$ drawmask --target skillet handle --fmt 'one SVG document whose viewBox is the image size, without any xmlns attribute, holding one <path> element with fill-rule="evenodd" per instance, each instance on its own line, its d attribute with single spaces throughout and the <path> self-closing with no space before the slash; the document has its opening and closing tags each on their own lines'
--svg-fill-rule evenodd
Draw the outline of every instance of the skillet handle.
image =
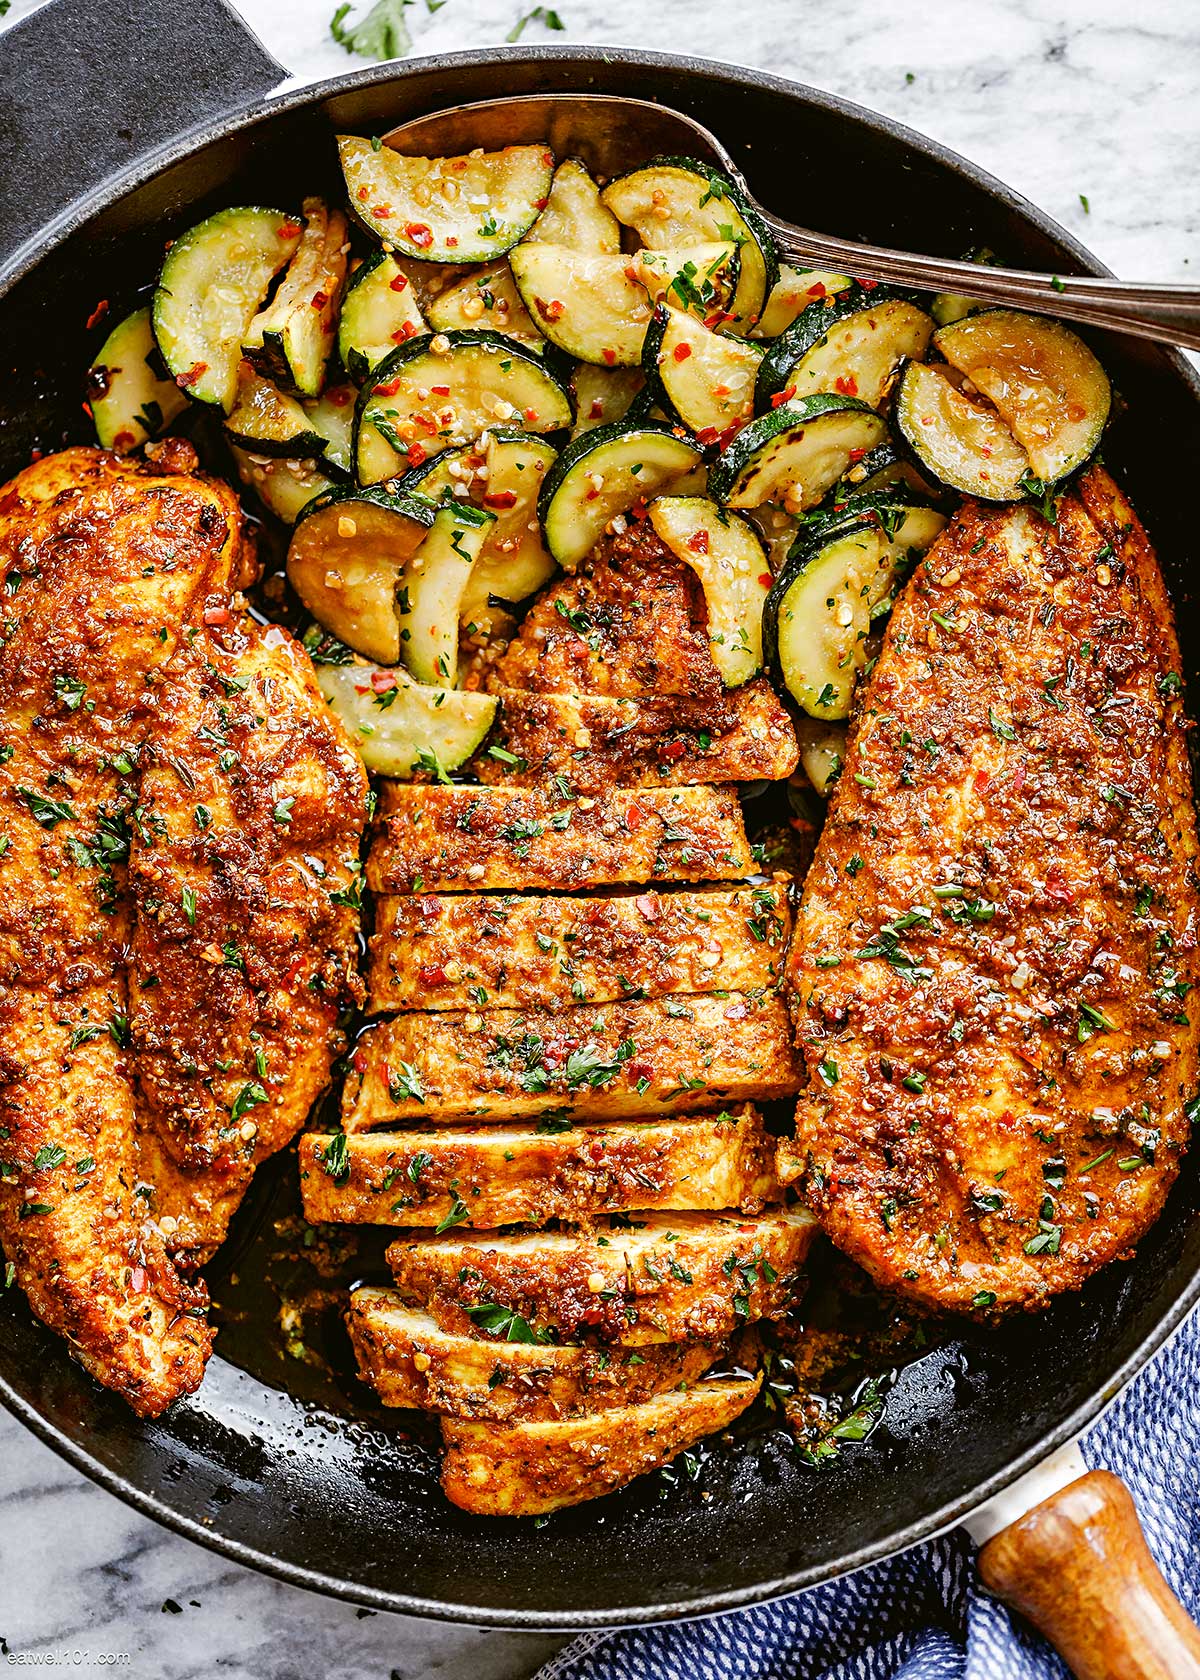
<svg viewBox="0 0 1200 1680">
<path fill-rule="evenodd" d="M 288 72 L 271 56 L 225 0 L 137 0 L 133 7 L 108 0 L 51 0 L 0 33 L 0 281 L 20 267 L 23 248 L 55 223 L 71 223 L 82 202 L 108 179 L 167 141 L 210 119 L 264 96 L 286 79 Z"/>
<path fill-rule="evenodd" d="M 1078 1680 L 1200 1680 L 1200 1632 L 1168 1586 L 1148 1548 L 1131 1495 L 1121 1480 L 1107 1471 L 1094 1470 L 1057 1491 L 985 1543 L 979 1554 L 979 1571 L 986 1587 L 1032 1621 L 1057 1650 Z"/>
</svg>

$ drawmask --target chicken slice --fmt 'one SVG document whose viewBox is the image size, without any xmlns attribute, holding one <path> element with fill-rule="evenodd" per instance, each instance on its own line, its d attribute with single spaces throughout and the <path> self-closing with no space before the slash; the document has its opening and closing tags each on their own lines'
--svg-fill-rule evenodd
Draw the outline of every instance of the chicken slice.
<svg viewBox="0 0 1200 1680">
<path fill-rule="evenodd" d="M 721 989 L 738 992 L 776 985 L 791 924 L 785 883 L 769 882 L 726 889 L 642 893 L 586 898 L 503 895 L 424 895 L 377 899 L 368 980 L 371 1010 L 450 1010 L 486 1007 L 570 1007 L 573 1002 L 599 1003 L 707 992 L 718 970 Z"/>
<path fill-rule="evenodd" d="M 490 1314 L 481 1314 L 481 1328 L 461 1333 L 446 1332 L 428 1314 L 411 1309 L 394 1290 L 362 1287 L 352 1291 L 346 1320 L 360 1372 L 387 1406 L 417 1408 L 445 1416 L 499 1422 L 545 1420 L 605 1411 L 634 1404 L 669 1389 L 694 1383 L 720 1357 L 721 1347 L 700 1342 L 619 1348 L 550 1343 L 501 1311 L 499 1333 L 490 1336 L 482 1325 Z"/>
<path fill-rule="evenodd" d="M 666 1463 L 703 1438 L 727 1428 L 755 1399 L 763 1382 L 761 1374 L 752 1378 L 713 1378 L 618 1409 L 609 1409 L 584 1417 L 503 1425 L 444 1418 L 441 1426 L 446 1449 L 441 1480 L 446 1496 L 460 1508 L 484 1516 L 535 1516 L 601 1496 Z"/>
<path fill-rule="evenodd" d="M 446 1331 L 468 1332 L 482 1304 L 490 1303 L 517 1314 L 536 1331 L 568 1337 L 591 1333 L 606 1341 L 634 1344 L 687 1340 L 725 1341 L 749 1322 L 785 1313 L 818 1227 L 808 1211 L 774 1208 L 754 1216 L 688 1212 L 615 1218 L 595 1229 L 508 1233 L 453 1230 L 440 1235 L 412 1234 L 391 1243 L 386 1254 L 402 1298 L 425 1309 Z"/>
<path fill-rule="evenodd" d="M 616 791 L 578 797 L 567 776 L 559 776 L 542 788 L 388 785 L 383 792 L 381 816 L 367 866 L 367 883 L 373 892 L 390 894 L 471 890 L 578 890 L 584 888 L 670 879 L 682 882 L 731 879 L 750 873 L 754 864 L 736 791 L 729 787 L 687 787 Z"/>
<path fill-rule="evenodd" d="M 555 1110 L 585 1117 L 614 1117 L 705 1108 L 717 1103 L 780 1098 L 796 1092 L 798 1073 L 787 1010 L 778 993 L 695 996 L 685 1004 L 665 1000 L 543 1011 L 487 1010 L 464 1014 L 404 1014 L 383 1022 L 359 1040 L 343 1089 L 342 1118 L 347 1133 L 389 1123 L 488 1117 L 497 1121 Z"/>
<path fill-rule="evenodd" d="M 752 1214 L 783 1194 L 774 1171 L 774 1143 L 756 1110 L 748 1105 L 713 1114 L 610 1122 L 600 1127 L 564 1126 L 558 1119 L 534 1125 L 344 1134 L 305 1133 L 298 1146 L 304 1213 L 310 1222 L 372 1223 L 444 1230 L 459 1226 L 485 1229 L 517 1222 L 542 1223 L 550 1219 L 589 1220 L 601 1215 L 644 1209 L 740 1209 Z"/>
</svg>

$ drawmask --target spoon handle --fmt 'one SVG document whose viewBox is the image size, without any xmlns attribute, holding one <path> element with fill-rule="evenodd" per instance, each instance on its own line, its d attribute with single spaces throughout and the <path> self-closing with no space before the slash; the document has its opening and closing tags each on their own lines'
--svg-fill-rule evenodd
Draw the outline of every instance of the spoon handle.
<svg viewBox="0 0 1200 1680">
<path fill-rule="evenodd" d="M 1139 283 L 1106 278 L 1056 276 L 911 254 L 837 239 L 786 223 L 764 211 L 763 215 L 784 257 L 797 265 L 847 272 L 855 277 L 960 294 L 982 301 L 1055 316 L 1185 348 L 1200 349 L 1200 289 L 1167 283 Z"/>
</svg>

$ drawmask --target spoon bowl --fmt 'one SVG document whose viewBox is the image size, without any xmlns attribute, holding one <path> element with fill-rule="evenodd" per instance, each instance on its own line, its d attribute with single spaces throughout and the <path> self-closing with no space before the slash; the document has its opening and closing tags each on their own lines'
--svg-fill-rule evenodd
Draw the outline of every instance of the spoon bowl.
<svg viewBox="0 0 1200 1680">
<path fill-rule="evenodd" d="M 558 157 L 579 157 L 594 175 L 609 178 L 628 169 L 632 161 L 664 156 L 695 158 L 728 176 L 770 229 L 783 258 L 799 267 L 841 271 L 860 279 L 963 295 L 982 302 L 1046 314 L 1186 348 L 1200 349 L 1200 290 L 1186 286 L 1047 274 L 916 254 L 839 239 L 782 220 L 755 198 L 744 176 L 719 138 L 696 120 L 668 106 L 636 98 L 601 94 L 564 93 L 523 95 L 458 105 L 400 124 L 383 136 L 384 144 L 407 155 L 446 155 L 518 144 L 546 142 Z"/>
</svg>

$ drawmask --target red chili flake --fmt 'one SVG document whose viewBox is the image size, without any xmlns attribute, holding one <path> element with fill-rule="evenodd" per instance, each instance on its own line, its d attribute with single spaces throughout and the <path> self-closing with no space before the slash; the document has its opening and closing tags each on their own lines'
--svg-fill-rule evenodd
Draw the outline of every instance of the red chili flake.
<svg viewBox="0 0 1200 1680">
<path fill-rule="evenodd" d="M 772 408 L 778 408 L 792 399 L 796 393 L 796 386 L 792 384 L 772 395 L 770 399 Z"/>
<path fill-rule="evenodd" d="M 687 748 L 684 742 L 677 740 L 664 742 L 659 755 L 670 762 L 678 761 L 685 755 Z"/>
<path fill-rule="evenodd" d="M 389 691 L 397 686 L 394 673 L 383 670 L 377 670 L 371 674 L 370 684 L 375 693 L 383 693 Z"/>
<path fill-rule="evenodd" d="M 689 549 L 698 554 L 708 554 L 710 547 L 709 535 L 706 530 L 700 529 L 693 533 L 686 543 Z"/>
<path fill-rule="evenodd" d="M 281 225 L 278 231 L 279 237 L 285 239 L 289 239 L 297 237 L 302 231 L 300 223 L 290 220 Z"/>
<path fill-rule="evenodd" d="M 823 282 L 818 282 L 807 289 L 806 295 L 813 299 L 819 299 L 826 296 L 827 288 Z"/>
<path fill-rule="evenodd" d="M 440 396 L 449 396 L 450 392 L 450 386 L 447 384 L 443 385 L 435 385 L 430 387 L 431 393 Z"/>
<path fill-rule="evenodd" d="M 311 301 L 311 306 L 316 309 L 321 309 L 325 308 L 329 301 L 328 294 L 322 290 L 318 290 L 314 295 Z"/>
<path fill-rule="evenodd" d="M 731 1020 L 739 1020 L 745 1018 L 748 1012 L 746 1003 L 742 1000 L 738 1000 L 729 1004 L 724 1013 L 725 1018 Z"/>
<path fill-rule="evenodd" d="M 839 375 L 835 381 L 835 388 L 839 393 L 851 396 L 857 396 L 859 388 L 855 374 Z"/>
<path fill-rule="evenodd" d="M 711 330 L 717 330 L 723 324 L 733 319 L 732 315 L 729 311 L 718 310 L 705 317 L 704 324 Z"/>
<path fill-rule="evenodd" d="M 538 416 L 536 409 L 529 407 L 524 412 L 525 418 L 528 424 L 533 425 L 537 422 Z"/>
<path fill-rule="evenodd" d="M 644 819 L 645 814 L 642 808 L 635 801 L 627 809 L 625 815 L 625 825 L 631 832 L 639 827 Z"/>
<path fill-rule="evenodd" d="M 119 451 L 135 446 L 137 440 L 133 433 L 123 429 L 113 438 L 113 448 Z"/>
<path fill-rule="evenodd" d="M 401 387 L 401 378 L 397 376 L 389 381 L 374 385 L 373 394 L 377 396 L 388 397 L 395 395 Z"/>
<path fill-rule="evenodd" d="M 419 970 L 419 980 L 423 985 L 432 986 L 444 984 L 447 978 L 444 967 L 437 965 L 423 965 Z"/>
<path fill-rule="evenodd" d="M 402 273 L 398 273 L 389 283 L 389 289 L 399 293 L 404 291 L 409 284 L 408 277 Z"/>
<path fill-rule="evenodd" d="M 645 497 L 639 497 L 632 505 L 629 511 L 630 516 L 637 522 L 644 521 L 647 516 L 648 505 Z"/>
<path fill-rule="evenodd" d="M 297 980 L 303 975 L 307 965 L 307 959 L 301 954 L 295 958 L 286 973 L 284 983 L 286 989 L 292 988 Z"/>
<path fill-rule="evenodd" d="M 590 501 L 597 498 L 600 493 L 594 486 L 590 486 L 585 496 L 585 501 Z"/>
<path fill-rule="evenodd" d="M 545 167 L 552 168 L 554 164 L 554 159 L 553 155 L 550 151 L 546 151 L 543 155 L 542 162 Z"/>
<path fill-rule="evenodd" d="M 589 418 L 598 420 L 602 418 L 604 413 L 604 408 L 603 401 L 597 398 L 593 400 L 589 412 Z"/>
<path fill-rule="evenodd" d="M 424 464 L 428 457 L 428 452 L 421 444 L 414 442 L 407 448 L 407 458 L 410 465 L 414 467 Z"/>
<path fill-rule="evenodd" d="M 645 1061 L 632 1060 L 626 1064 L 626 1078 L 634 1084 L 642 1080 L 649 1080 L 653 1077 L 654 1071 L 653 1064 Z"/>
<path fill-rule="evenodd" d="M 432 245 L 434 236 L 429 226 L 425 224 L 411 222 L 405 225 L 404 232 L 406 237 L 420 249 L 427 249 Z"/>
<path fill-rule="evenodd" d="M 402 326 L 392 333 L 391 337 L 394 342 L 401 344 L 405 342 L 411 337 L 415 335 L 417 330 L 411 322 L 404 322 Z"/>
<path fill-rule="evenodd" d="M 553 299 L 548 301 L 535 296 L 535 307 L 545 320 L 552 322 L 558 321 L 564 313 L 565 306 L 561 300 Z"/>
<path fill-rule="evenodd" d="M 418 900 L 418 907 L 422 916 L 428 919 L 435 918 L 440 915 L 441 906 L 437 897 L 433 895 L 426 895 Z"/>
<path fill-rule="evenodd" d="M 130 1287 L 134 1293 L 139 1294 L 146 1292 L 148 1282 L 146 1269 L 142 1266 L 138 1265 L 132 1268 L 130 1274 Z"/>
<path fill-rule="evenodd" d="M 109 303 L 107 299 L 100 299 L 85 322 L 85 328 L 89 330 L 98 324 L 109 311 Z"/>
<path fill-rule="evenodd" d="M 605 364 L 610 366 L 615 365 L 617 360 L 617 354 L 615 349 L 605 348 L 602 353 Z"/>
<path fill-rule="evenodd" d="M 515 492 L 509 491 L 502 491 L 485 494 L 483 500 L 485 508 L 501 510 L 507 510 L 516 506 L 518 498 Z"/>
<path fill-rule="evenodd" d="M 678 362 L 682 362 L 689 358 L 692 353 L 690 345 L 683 343 L 676 345 L 673 351 L 674 359 Z"/>
<path fill-rule="evenodd" d="M 635 900 L 635 906 L 646 920 L 654 922 L 661 918 L 661 908 L 657 900 L 649 895 L 645 894 L 638 896 Z"/>
<path fill-rule="evenodd" d="M 361 200 L 366 200 L 369 195 L 369 189 L 365 186 L 360 186 L 357 190 L 357 197 Z"/>
<path fill-rule="evenodd" d="M 849 463 L 856 464 L 862 460 L 866 453 L 866 450 L 862 448 L 856 448 L 849 451 Z"/>
<path fill-rule="evenodd" d="M 208 369 L 208 364 L 204 362 L 197 362 L 188 370 L 177 377 L 176 382 L 181 388 L 188 389 L 195 385 Z"/>
<path fill-rule="evenodd" d="M 773 582 L 773 575 L 769 572 L 765 572 L 759 575 L 758 582 L 763 586 L 769 588 Z"/>
<path fill-rule="evenodd" d="M 718 442 L 719 434 L 715 427 L 710 426 L 702 429 L 696 434 L 698 442 L 705 447 L 710 447 Z"/>
<path fill-rule="evenodd" d="M 326 391 L 327 399 L 333 406 L 339 407 L 344 406 L 353 399 L 353 393 L 343 386 Z"/>
<path fill-rule="evenodd" d="M 445 241 L 446 246 L 449 248 L 454 248 L 458 246 L 459 242 L 457 236 L 447 235 Z"/>
<path fill-rule="evenodd" d="M 417 413 L 414 417 L 415 422 L 430 436 L 438 435 L 440 428 L 438 421 L 430 415 L 423 413 Z"/>
<path fill-rule="evenodd" d="M 204 624 L 210 626 L 225 625 L 231 621 L 230 610 L 225 606 L 214 606 L 205 609 L 202 616 Z"/>
<path fill-rule="evenodd" d="M 547 206 L 549 201 L 547 197 L 543 197 L 535 201 L 535 208 L 540 211 L 543 211 Z"/>
<path fill-rule="evenodd" d="M 873 280 L 861 279 L 857 282 L 863 290 L 873 290 L 878 286 L 879 282 Z"/>
</svg>

